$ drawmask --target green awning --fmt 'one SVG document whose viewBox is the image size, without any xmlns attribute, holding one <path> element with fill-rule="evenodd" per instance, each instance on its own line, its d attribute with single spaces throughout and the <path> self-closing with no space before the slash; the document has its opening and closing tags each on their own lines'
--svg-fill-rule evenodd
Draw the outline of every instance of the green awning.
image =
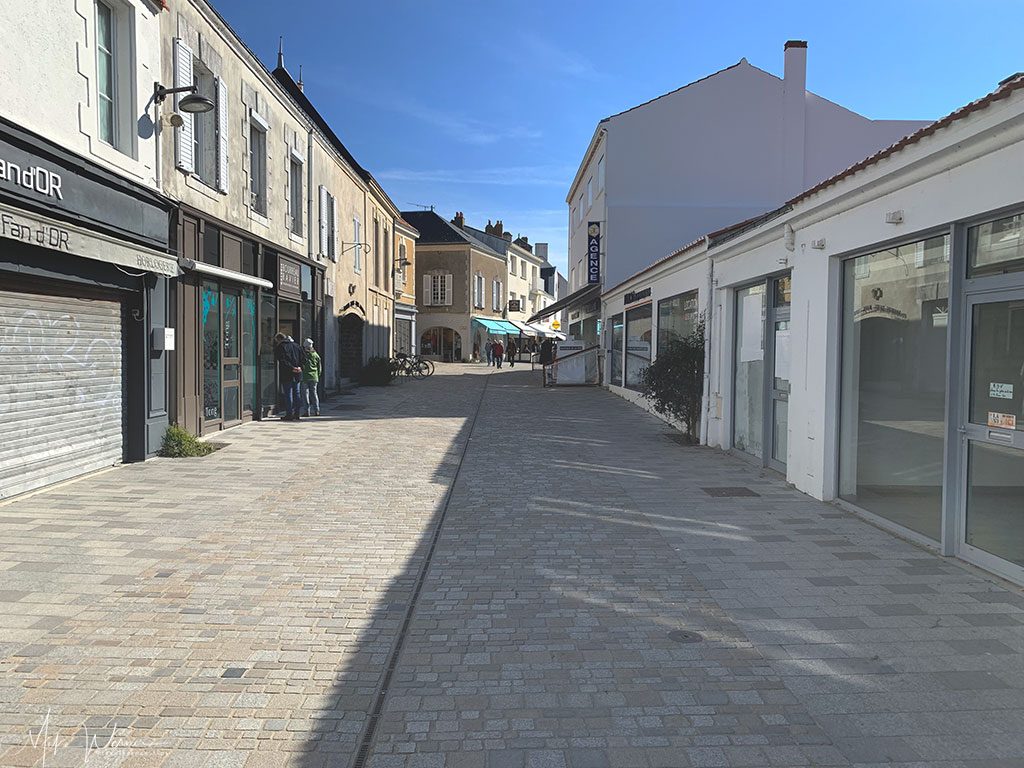
<svg viewBox="0 0 1024 768">
<path fill-rule="evenodd" d="M 511 323 L 505 320 L 476 317 L 472 319 L 481 325 L 491 333 L 504 335 L 508 334 L 518 336 L 522 331 Z"/>
</svg>

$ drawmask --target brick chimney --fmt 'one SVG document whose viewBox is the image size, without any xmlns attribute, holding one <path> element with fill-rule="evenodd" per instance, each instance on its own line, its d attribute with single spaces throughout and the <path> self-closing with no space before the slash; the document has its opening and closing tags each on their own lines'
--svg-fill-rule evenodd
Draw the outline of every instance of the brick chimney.
<svg viewBox="0 0 1024 768">
<path fill-rule="evenodd" d="M 806 187 L 805 172 L 806 83 L 807 41 L 791 40 L 785 43 L 784 50 L 783 107 L 783 182 L 782 197 L 787 199 L 800 193 Z"/>
<path fill-rule="evenodd" d="M 465 225 L 465 221 L 463 212 L 459 211 L 451 221 L 452 224 L 461 229 L 463 229 Z"/>
<path fill-rule="evenodd" d="M 521 235 L 515 239 L 514 243 L 528 251 L 533 252 L 533 248 L 529 243 L 527 237 Z"/>
<path fill-rule="evenodd" d="M 513 237 L 511 232 L 502 232 L 501 235 L 502 238 L 509 242 L 512 242 Z"/>
</svg>

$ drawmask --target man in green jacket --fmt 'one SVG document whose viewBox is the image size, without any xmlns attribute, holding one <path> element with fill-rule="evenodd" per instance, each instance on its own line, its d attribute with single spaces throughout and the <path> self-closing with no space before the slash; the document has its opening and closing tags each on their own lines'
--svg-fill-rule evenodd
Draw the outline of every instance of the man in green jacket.
<svg viewBox="0 0 1024 768">
<path fill-rule="evenodd" d="M 304 355 L 302 369 L 302 379 L 305 392 L 304 396 L 306 416 L 320 416 L 320 407 L 318 393 L 318 386 L 322 371 L 322 359 L 315 350 L 313 340 L 308 337 L 303 344 Z"/>
</svg>

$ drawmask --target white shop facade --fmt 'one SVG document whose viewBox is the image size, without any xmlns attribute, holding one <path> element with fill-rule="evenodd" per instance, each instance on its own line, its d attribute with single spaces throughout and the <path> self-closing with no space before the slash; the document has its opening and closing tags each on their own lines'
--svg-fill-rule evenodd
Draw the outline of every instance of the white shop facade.
<svg viewBox="0 0 1024 768">
<path fill-rule="evenodd" d="M 653 316 L 662 297 L 697 289 L 699 310 L 708 318 L 709 345 L 702 441 L 780 473 L 801 492 L 836 503 L 923 544 L 1024 584 L 1024 186 L 1024 77 L 1006 81 L 996 91 L 809 190 L 775 212 L 709 240 L 688 264 L 683 254 L 668 260 L 669 270 L 640 275 L 605 295 L 605 324 L 621 313 L 625 338 L 633 281 L 648 279 Z M 710 307 L 704 299 L 708 284 L 713 292 Z"/>
</svg>

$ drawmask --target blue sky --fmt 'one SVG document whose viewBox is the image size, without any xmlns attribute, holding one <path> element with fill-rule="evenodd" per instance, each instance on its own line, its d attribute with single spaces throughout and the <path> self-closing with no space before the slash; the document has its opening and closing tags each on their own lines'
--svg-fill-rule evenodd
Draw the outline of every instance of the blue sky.
<svg viewBox="0 0 1024 768">
<path fill-rule="evenodd" d="M 565 268 L 567 189 L 598 120 L 746 58 L 753 64 L 781 76 L 783 43 L 788 39 L 808 40 L 808 89 L 871 118 L 934 119 L 992 90 L 1001 79 L 1024 68 L 1020 39 L 1024 6 L 1019 0 L 959 2 L 948 0 L 841 3 L 821 2 L 573 2 L 558 0 L 328 2 L 324 0 L 214 0 L 219 11 L 269 67 L 275 66 L 278 36 L 284 35 L 286 64 L 295 77 L 301 63 L 307 93 L 359 161 L 376 176 L 401 209 L 433 204 L 447 219 L 462 209 L 469 223 L 482 227 L 488 219 L 502 219 L 511 232 L 550 243 L 552 261 Z"/>
</svg>

